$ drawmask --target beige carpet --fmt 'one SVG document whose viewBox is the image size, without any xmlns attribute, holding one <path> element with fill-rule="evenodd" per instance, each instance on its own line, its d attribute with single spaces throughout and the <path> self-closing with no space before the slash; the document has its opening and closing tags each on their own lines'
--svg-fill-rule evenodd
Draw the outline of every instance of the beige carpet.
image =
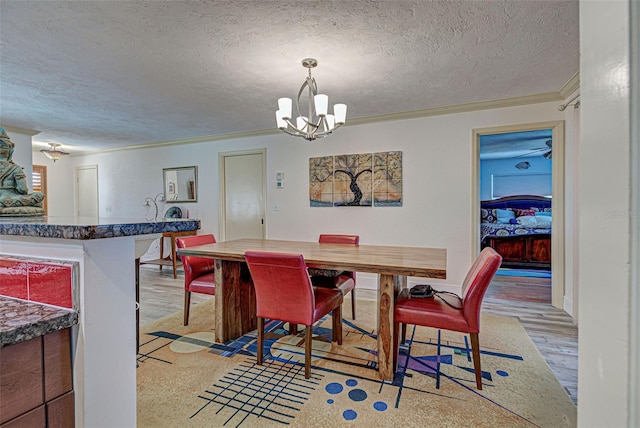
<svg viewBox="0 0 640 428">
<path fill-rule="evenodd" d="M 426 328 L 409 329 L 408 337 L 413 339 L 405 353 L 410 351 L 410 357 L 401 356 L 399 372 L 392 383 L 381 383 L 375 369 L 375 302 L 359 301 L 355 323 L 347 316 L 343 321 L 343 346 L 329 343 L 331 320 L 327 319 L 314 329 L 312 377 L 305 381 L 303 331 L 296 337 L 287 336 L 279 323 L 273 321 L 265 348 L 271 352 L 263 367 L 255 365 L 255 332 L 225 345 L 213 343 L 213 300 L 192 307 L 190 326 L 182 327 L 182 311 L 142 327 L 141 348 L 138 357 L 138 427 L 252 427 L 256 426 L 331 427 L 411 427 L 415 426 L 444 427 L 576 427 L 576 408 L 552 373 L 518 321 L 510 318 L 482 316 L 480 339 L 482 352 L 483 391 L 476 390 L 472 364 L 466 352 L 464 334 L 441 331 L 439 389 L 436 374 L 438 331 Z"/>
</svg>

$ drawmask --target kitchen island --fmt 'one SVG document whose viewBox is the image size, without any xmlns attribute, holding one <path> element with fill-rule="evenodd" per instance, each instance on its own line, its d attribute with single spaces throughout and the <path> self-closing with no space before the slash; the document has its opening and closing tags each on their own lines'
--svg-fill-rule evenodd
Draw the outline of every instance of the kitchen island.
<svg viewBox="0 0 640 428">
<path fill-rule="evenodd" d="M 72 328 L 73 387 L 75 395 L 75 426 L 80 427 L 135 427 L 136 420 L 136 261 L 146 250 L 150 242 L 164 233 L 200 229 L 200 221 L 195 219 L 166 219 L 155 221 L 107 218 L 0 217 L 0 254 L 43 259 L 79 262 L 79 275 L 74 309 L 79 313 L 78 324 Z"/>
</svg>

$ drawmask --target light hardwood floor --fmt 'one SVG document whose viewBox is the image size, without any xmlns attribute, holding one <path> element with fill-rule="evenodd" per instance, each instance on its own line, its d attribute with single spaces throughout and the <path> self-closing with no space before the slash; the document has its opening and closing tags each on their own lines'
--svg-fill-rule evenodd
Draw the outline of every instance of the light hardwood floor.
<svg viewBox="0 0 640 428">
<path fill-rule="evenodd" d="M 578 352 L 578 328 L 573 322 L 572 318 L 564 311 L 551 306 L 551 279 L 496 276 L 489 287 L 483 301 L 482 312 L 489 314 L 517 318 L 552 370 L 573 401 L 577 404 Z"/>
<path fill-rule="evenodd" d="M 548 302 L 550 298 L 550 281 L 536 278 L 506 277 L 497 277 L 490 286 L 483 302 L 482 312 L 486 314 L 513 317 L 519 320 L 572 400 L 577 404 L 578 330 L 570 316 L 563 311 L 552 307 Z M 179 270 L 178 278 L 174 279 L 171 269 L 166 268 L 161 271 L 156 267 L 140 267 L 140 323 L 144 324 L 175 312 L 183 310 L 184 295 L 183 286 L 183 271 Z M 207 300 L 211 296 L 192 293 L 192 305 Z M 345 299 L 345 304 L 349 306 L 350 293 Z"/>
</svg>

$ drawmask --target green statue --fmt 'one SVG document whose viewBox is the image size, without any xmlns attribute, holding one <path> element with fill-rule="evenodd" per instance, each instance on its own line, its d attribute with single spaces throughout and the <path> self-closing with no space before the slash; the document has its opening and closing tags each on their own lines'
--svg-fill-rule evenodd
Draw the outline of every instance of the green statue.
<svg viewBox="0 0 640 428">
<path fill-rule="evenodd" d="M 0 216 L 40 216 L 45 214 L 45 210 L 42 207 L 42 202 L 46 196 L 40 192 L 28 193 L 28 186 L 25 174 L 22 168 L 12 161 L 12 157 L 15 145 L 9 138 L 4 128 L 0 127 Z"/>
</svg>

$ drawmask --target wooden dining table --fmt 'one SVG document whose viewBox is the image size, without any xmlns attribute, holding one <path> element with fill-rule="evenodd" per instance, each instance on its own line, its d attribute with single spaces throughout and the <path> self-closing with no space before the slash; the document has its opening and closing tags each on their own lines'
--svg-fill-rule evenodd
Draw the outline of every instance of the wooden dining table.
<svg viewBox="0 0 640 428">
<path fill-rule="evenodd" d="M 393 360 L 393 318 L 395 297 L 407 285 L 407 276 L 446 279 L 446 249 L 434 248 L 372 245 L 350 245 L 264 239 L 240 239 L 229 241 L 178 249 L 178 255 L 208 257 L 215 259 L 215 341 L 221 343 L 237 338 L 257 328 L 255 292 L 244 255 L 247 250 L 302 254 L 308 267 L 324 269 L 375 273 L 379 275 L 378 286 L 378 368 L 381 379 L 391 381 L 394 373 Z"/>
</svg>

